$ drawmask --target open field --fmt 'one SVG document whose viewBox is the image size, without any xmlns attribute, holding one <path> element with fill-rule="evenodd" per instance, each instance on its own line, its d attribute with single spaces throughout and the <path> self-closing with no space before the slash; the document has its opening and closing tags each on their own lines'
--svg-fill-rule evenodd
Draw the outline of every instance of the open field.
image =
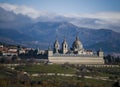
<svg viewBox="0 0 120 87">
<path fill-rule="evenodd" d="M 38 77 L 32 78 L 34 82 L 35 81 L 43 81 L 50 82 L 48 83 L 55 85 L 52 87 L 56 86 L 54 87 L 61 87 L 61 86 L 64 87 L 112 87 L 112 84 L 115 82 L 111 81 L 106 81 L 91 79 L 80 78 L 72 77 L 67 77 L 57 76 L 59 77 L 53 76 L 43 76 L 45 77 L 36 78 Z M 60 86 L 58 86 L 59 84 Z"/>
<path fill-rule="evenodd" d="M 76 66 L 68 64 L 64 64 L 60 65 L 54 64 L 50 65 L 44 64 L 40 64 L 42 65 L 31 65 L 17 66 L 14 68 L 17 70 L 26 72 L 30 74 L 39 73 L 58 73 L 69 74 L 73 74 L 80 73 L 78 74 L 84 73 L 85 75 L 92 76 L 99 76 L 106 77 L 115 76 L 120 77 L 120 67 L 92 67 L 94 66 L 90 67 L 80 66 Z"/>
<path fill-rule="evenodd" d="M 9 66 L 9 68 L 5 67 L 0 67 L 0 87 L 112 87 L 115 82 L 120 76 L 119 71 L 120 73 L 120 68 L 118 67 L 92 67 L 76 66 L 68 64 L 60 65 L 53 64 L 51 65 L 42 64 L 40 65 L 23 65 L 11 67 L 16 69 L 12 70 Z M 33 76 L 31 75 L 36 73 L 43 73 L 41 74 L 48 73 L 55 73 L 55 75 L 46 75 L 48 74 L 37 76 Z M 99 77 L 97 76 L 102 77 L 100 76 L 106 77 L 110 77 L 110 79 L 109 80 L 95 79 L 95 77 Z M 71 75 L 73 74 L 77 76 L 58 76 L 57 73 L 65 74 L 69 74 Z M 94 78 L 92 78 L 79 77 L 79 75 L 90 76 Z M 29 75 L 24 74 L 23 72 L 27 72 Z"/>
<path fill-rule="evenodd" d="M 47 65 L 41 64 L 43 65 L 34 65 L 24 66 L 20 66 L 16 67 L 16 71 L 17 70 L 23 71 L 22 70 L 31 74 L 34 73 L 68 73 L 72 74 L 76 72 L 76 69 L 68 66 L 60 65 L 53 64 L 51 65 Z"/>
<path fill-rule="evenodd" d="M 25 80 L 27 81 L 15 78 L 11 78 L 13 77 L 9 78 L 8 76 L 8 79 L 1 79 L 0 77 L 0 86 L 3 87 L 112 87 L 112 86 L 114 82 L 112 81 L 105 81 L 101 80 L 89 79 L 81 78 L 71 77 L 55 76 L 43 76 L 39 77 L 32 77 L 28 78 L 31 80 Z"/>
</svg>

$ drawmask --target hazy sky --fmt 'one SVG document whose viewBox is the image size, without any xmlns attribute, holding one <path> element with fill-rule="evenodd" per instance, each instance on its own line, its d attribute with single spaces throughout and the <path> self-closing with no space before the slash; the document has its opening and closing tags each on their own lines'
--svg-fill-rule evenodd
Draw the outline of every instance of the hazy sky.
<svg viewBox="0 0 120 87">
<path fill-rule="evenodd" d="M 38 10 L 42 10 L 54 12 L 59 13 L 90 13 L 105 12 L 120 12 L 120 0 L 0 0 L 0 3 L 7 3 L 19 5 L 24 5 L 32 7 Z"/>
</svg>

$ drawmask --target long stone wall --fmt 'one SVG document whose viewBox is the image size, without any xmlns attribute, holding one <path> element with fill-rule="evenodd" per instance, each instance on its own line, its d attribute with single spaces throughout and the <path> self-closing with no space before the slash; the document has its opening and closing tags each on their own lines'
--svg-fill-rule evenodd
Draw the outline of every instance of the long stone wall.
<svg viewBox="0 0 120 87">
<path fill-rule="evenodd" d="M 83 57 L 78 56 L 74 57 L 70 57 L 69 55 L 69 57 L 65 56 L 67 57 L 59 56 L 49 56 L 48 58 L 49 62 L 55 63 L 58 64 L 70 63 L 73 64 L 104 64 L 104 59 L 101 57 L 97 57 L 99 56 L 95 57 L 96 56 L 92 57 L 85 57 L 87 56 Z"/>
</svg>

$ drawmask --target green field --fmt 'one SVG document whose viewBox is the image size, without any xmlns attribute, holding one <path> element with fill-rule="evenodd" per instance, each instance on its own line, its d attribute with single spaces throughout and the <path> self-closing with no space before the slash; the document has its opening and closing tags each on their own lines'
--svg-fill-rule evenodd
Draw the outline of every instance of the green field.
<svg viewBox="0 0 120 87">
<path fill-rule="evenodd" d="M 88 79 L 82 78 L 70 77 L 56 76 L 58 77 L 54 76 L 43 76 L 45 77 L 41 77 L 37 78 L 39 77 L 30 78 L 34 81 L 41 81 L 45 82 L 50 85 L 53 85 L 49 87 L 112 87 L 112 84 L 115 83 L 111 81 L 107 81 L 92 79 Z"/>
<path fill-rule="evenodd" d="M 61 65 L 55 64 L 50 65 L 44 64 L 40 64 L 42 65 L 33 65 L 19 66 L 15 67 L 16 70 L 22 71 L 26 72 L 30 74 L 39 73 L 56 73 L 71 74 L 76 74 L 78 70 L 81 74 L 81 72 L 85 74 L 85 75 L 92 76 L 97 76 L 108 77 L 113 76 L 111 77 L 115 76 L 120 77 L 120 68 L 118 67 L 84 67 L 87 71 L 83 72 L 81 70 L 83 67 L 81 66 L 78 67 L 70 65 L 63 65 L 65 64 Z"/>
<path fill-rule="evenodd" d="M 8 75 L 6 73 L 2 72 L 0 72 L 0 78 L 8 78 Z"/>
<path fill-rule="evenodd" d="M 83 67 L 78 66 L 74 66 L 69 64 L 58 65 L 54 64 L 50 65 L 42 64 L 40 65 L 22 65 L 14 67 L 15 69 L 16 70 L 9 69 L 11 68 L 4 67 L 0 67 L 0 87 L 112 87 L 113 83 L 114 85 L 114 80 L 116 80 L 116 78 L 112 79 L 111 81 L 109 80 L 103 80 L 97 79 L 99 80 L 92 78 L 90 79 L 82 77 L 83 78 L 75 76 L 71 77 L 65 76 L 59 76 L 55 75 L 53 76 L 43 75 L 36 77 L 31 76 L 27 76 L 22 73 L 24 71 L 30 74 L 39 73 L 57 73 L 72 74 L 76 74 L 77 71 L 82 69 Z M 120 68 L 118 67 L 114 68 L 108 67 L 109 68 L 103 67 L 98 68 L 92 67 L 84 67 L 86 69 L 90 71 L 88 72 L 84 71 L 83 73 L 81 70 L 79 74 L 81 74 L 81 71 L 84 75 L 93 76 L 94 74 L 94 78 L 96 76 L 115 76 L 119 77 Z"/>
<path fill-rule="evenodd" d="M 60 65 L 52 64 L 54 65 L 47 65 L 41 64 L 43 65 L 36 65 L 24 66 L 20 66 L 16 67 L 16 70 L 22 71 L 22 70 L 31 74 L 36 73 L 67 73 L 72 74 L 76 72 L 76 69 L 68 66 Z"/>
</svg>

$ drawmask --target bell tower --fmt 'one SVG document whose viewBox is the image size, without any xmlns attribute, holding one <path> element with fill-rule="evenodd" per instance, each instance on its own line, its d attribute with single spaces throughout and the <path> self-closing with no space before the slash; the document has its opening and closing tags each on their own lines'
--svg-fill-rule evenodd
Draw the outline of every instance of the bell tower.
<svg viewBox="0 0 120 87">
<path fill-rule="evenodd" d="M 59 53 L 59 50 L 60 46 L 58 41 L 57 38 L 54 44 L 54 53 Z"/>
<path fill-rule="evenodd" d="M 66 41 L 65 36 L 62 44 L 62 50 L 63 54 L 66 54 L 68 51 L 68 45 Z"/>
</svg>

